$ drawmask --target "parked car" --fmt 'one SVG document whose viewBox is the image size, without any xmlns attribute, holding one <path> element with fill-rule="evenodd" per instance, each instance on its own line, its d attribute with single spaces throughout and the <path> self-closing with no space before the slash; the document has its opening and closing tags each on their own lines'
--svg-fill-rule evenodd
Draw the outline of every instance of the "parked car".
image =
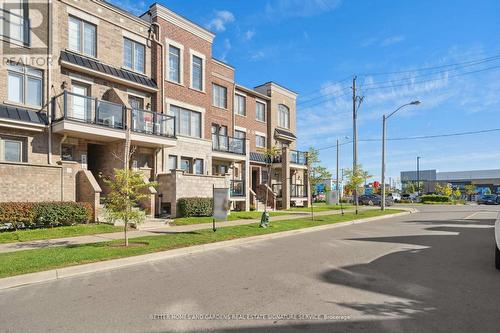
<svg viewBox="0 0 500 333">
<path fill-rule="evenodd" d="M 500 214 L 499 214 L 496 221 L 495 226 L 495 238 L 496 242 L 495 247 L 495 265 L 496 269 L 500 270 Z"/>
<path fill-rule="evenodd" d="M 393 202 L 400 202 L 402 198 L 400 194 L 398 193 L 390 193 L 389 196 L 393 198 L 392 199 L 395 201 Z"/>
<path fill-rule="evenodd" d="M 489 194 L 491 195 L 484 195 L 480 196 L 477 200 L 477 204 L 479 205 L 481 204 L 490 205 L 494 205 L 499 204 L 498 200 L 498 196 L 494 194 Z"/>
<path fill-rule="evenodd" d="M 363 195 L 358 198 L 359 203 L 362 205 L 371 205 L 369 206 L 376 205 L 381 205 L 381 196 L 377 194 L 371 194 L 369 195 Z M 385 205 L 390 206 L 394 204 L 394 199 L 390 196 L 386 196 L 386 198 Z"/>
</svg>

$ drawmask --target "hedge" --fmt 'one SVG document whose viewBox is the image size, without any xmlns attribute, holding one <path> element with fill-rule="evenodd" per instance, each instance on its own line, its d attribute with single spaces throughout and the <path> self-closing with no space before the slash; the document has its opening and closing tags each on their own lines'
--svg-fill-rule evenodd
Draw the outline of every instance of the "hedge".
<svg viewBox="0 0 500 333">
<path fill-rule="evenodd" d="M 424 195 L 420 197 L 420 199 L 423 203 L 428 202 L 449 202 L 451 201 L 449 197 L 441 195 Z"/>
<path fill-rule="evenodd" d="M 37 203 L 23 202 L 6 202 L 0 204 L 0 227 L 9 226 L 14 229 L 27 228 L 38 228 L 64 226 L 87 223 L 91 220 L 93 213 L 93 209 L 90 203 L 60 202 L 41 202 Z"/>
<path fill-rule="evenodd" d="M 212 198 L 205 198 L 193 197 L 191 198 L 182 198 L 177 201 L 177 209 L 179 217 L 191 217 L 212 216 L 213 212 L 213 207 Z"/>
</svg>

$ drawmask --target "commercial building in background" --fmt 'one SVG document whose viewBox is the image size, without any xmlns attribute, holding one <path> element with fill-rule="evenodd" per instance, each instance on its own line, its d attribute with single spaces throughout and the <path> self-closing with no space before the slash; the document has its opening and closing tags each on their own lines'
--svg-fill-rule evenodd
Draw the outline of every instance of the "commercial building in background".
<svg viewBox="0 0 500 333">
<path fill-rule="evenodd" d="M 435 192 L 435 187 L 436 183 L 442 184 L 450 184 L 455 188 L 463 190 L 466 185 L 475 185 L 478 193 L 482 193 L 489 191 L 492 193 L 500 193 L 500 169 L 494 169 L 490 170 L 477 170 L 465 171 L 439 172 L 436 170 L 421 170 L 417 178 L 417 171 L 401 171 L 401 179 L 403 190 L 408 183 L 416 183 L 418 178 L 422 185 L 424 193 L 431 193 Z"/>
<path fill-rule="evenodd" d="M 141 205 L 150 215 L 176 215 L 176 200 L 185 197 L 212 197 L 212 187 L 229 187 L 232 209 L 247 210 L 265 206 L 287 209 L 291 205 L 306 205 L 310 202 L 307 180 L 305 153 L 296 151 L 296 93 L 272 81 L 250 89 L 235 83 L 233 67 L 212 57 L 213 33 L 158 4 L 153 4 L 147 12 L 138 17 L 104 1 L 93 0 L 69 1 L 30 1 L 2 1 L 0 40 L 2 59 L 0 70 L 0 168 L 0 201 L 79 201 L 92 203 L 97 217 L 108 191 L 101 177 L 111 176 L 114 168 L 122 168 L 127 160 L 131 168 L 142 171 L 146 180 L 158 182 L 159 187 L 149 189 L 149 197 Z M 270 162 L 264 152 L 272 146 L 278 146 L 281 154 Z M 128 140 L 131 144 L 131 158 L 125 157 L 125 144 Z M 266 169 L 267 161 L 272 163 L 271 175 Z M 265 203 L 266 191 L 270 199 Z"/>
</svg>

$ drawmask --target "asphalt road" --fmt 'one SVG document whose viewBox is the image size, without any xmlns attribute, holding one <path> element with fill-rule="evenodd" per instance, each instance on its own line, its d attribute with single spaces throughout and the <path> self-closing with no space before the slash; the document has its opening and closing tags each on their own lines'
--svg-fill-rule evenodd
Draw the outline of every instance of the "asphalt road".
<svg viewBox="0 0 500 333">
<path fill-rule="evenodd" d="M 494 269 L 494 236 L 492 227 L 498 210 L 496 206 L 419 206 L 421 212 L 407 216 L 238 246 L 106 272 L 0 291 L 0 331 L 5 332 L 229 332 L 493 332 L 500 332 L 500 272 Z M 240 320 L 177 320 L 153 319 L 154 315 L 232 315 Z M 294 314 L 309 315 L 348 316 L 329 320 L 280 320 Z M 272 318 L 264 320 L 242 320 L 246 316 L 257 314 Z"/>
</svg>

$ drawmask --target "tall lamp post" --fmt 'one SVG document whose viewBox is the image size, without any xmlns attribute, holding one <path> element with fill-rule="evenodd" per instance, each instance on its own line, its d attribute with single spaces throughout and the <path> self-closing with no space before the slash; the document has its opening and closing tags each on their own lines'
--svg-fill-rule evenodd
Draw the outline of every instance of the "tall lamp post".
<svg viewBox="0 0 500 333">
<path fill-rule="evenodd" d="M 382 141 L 382 174 L 381 181 L 382 191 L 381 206 L 381 210 L 385 210 L 385 157 L 385 153 L 386 131 L 386 121 L 397 112 L 403 108 L 407 106 L 414 105 L 419 105 L 421 102 L 417 100 L 406 104 L 402 105 L 388 115 L 383 114 L 383 118 Z"/>
</svg>

